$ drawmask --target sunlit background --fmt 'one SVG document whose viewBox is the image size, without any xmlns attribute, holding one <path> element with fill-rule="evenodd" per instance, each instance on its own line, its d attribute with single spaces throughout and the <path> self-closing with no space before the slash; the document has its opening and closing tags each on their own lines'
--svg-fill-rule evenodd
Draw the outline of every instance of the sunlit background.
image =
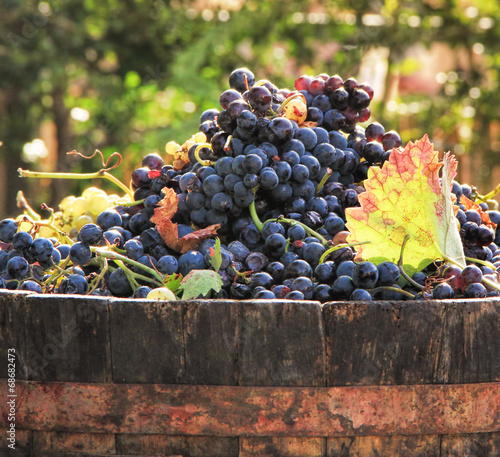
<svg viewBox="0 0 500 457">
<path fill-rule="evenodd" d="M 268 79 L 280 87 L 291 87 L 300 74 L 336 74 L 368 82 L 376 89 L 371 118 L 400 133 L 404 143 L 428 134 L 438 150 L 455 152 L 459 160 L 459 180 L 474 185 L 484 194 L 500 183 L 500 47 L 500 13 L 497 1 L 345 1 L 269 0 L 125 1 L 115 0 L 56 0 L 52 1 L 2 0 L 0 19 L 0 142 L 0 215 L 16 215 L 15 194 L 21 188 L 35 208 L 44 202 L 54 206 L 66 195 L 79 192 L 88 182 L 19 179 L 16 170 L 20 167 L 33 170 L 94 171 L 101 167 L 99 159 L 85 160 L 65 154 L 74 149 L 89 155 L 98 148 L 106 157 L 119 150 L 125 160 L 115 174 L 126 181 L 145 153 L 156 151 L 162 153 L 166 142 L 173 140 L 181 143 L 197 131 L 201 112 L 218 106 L 219 94 L 228 87 L 228 75 L 235 67 L 248 66 L 259 79 Z"/>
</svg>

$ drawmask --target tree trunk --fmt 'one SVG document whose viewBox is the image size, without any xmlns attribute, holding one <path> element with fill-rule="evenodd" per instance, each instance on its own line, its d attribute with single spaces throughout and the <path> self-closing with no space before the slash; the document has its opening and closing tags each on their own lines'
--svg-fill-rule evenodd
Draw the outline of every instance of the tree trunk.
<svg viewBox="0 0 500 457">
<path fill-rule="evenodd" d="M 0 207 L 2 210 L 1 218 L 18 215 L 18 211 L 16 203 L 16 195 L 19 190 L 26 191 L 29 185 L 27 181 L 18 177 L 18 168 L 27 166 L 22 161 L 21 156 L 24 144 L 31 141 L 32 129 L 28 114 L 29 108 L 21 98 L 22 91 L 13 89 L 10 94 L 6 97 L 5 112 L 6 119 L 0 134 L 0 140 L 4 143 L 0 148 L 0 153 L 3 157 L 5 178 L 2 183 L 1 188 L 1 202 Z"/>
<path fill-rule="evenodd" d="M 54 121 L 56 128 L 57 152 L 57 171 L 68 171 L 66 164 L 67 158 L 66 153 L 74 148 L 71 147 L 71 135 L 69 127 L 69 112 L 64 103 L 64 91 L 61 89 L 57 89 L 52 93 L 53 101 L 53 105 L 52 109 Z M 68 193 L 68 183 L 66 180 L 54 179 L 51 186 L 51 204 L 54 205 L 61 201 Z"/>
</svg>

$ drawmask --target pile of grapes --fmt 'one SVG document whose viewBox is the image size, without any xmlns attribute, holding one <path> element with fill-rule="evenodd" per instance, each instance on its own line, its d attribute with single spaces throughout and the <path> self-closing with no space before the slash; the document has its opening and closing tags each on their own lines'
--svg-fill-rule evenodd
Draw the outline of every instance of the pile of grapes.
<svg viewBox="0 0 500 457">
<path fill-rule="evenodd" d="M 315 77 L 301 76 L 295 81 L 295 90 L 280 89 L 267 80 L 256 81 L 251 71 L 243 67 L 232 72 L 229 78 L 230 88 L 220 95 L 220 108 L 202 112 L 199 131 L 183 144 L 166 143 L 166 157 L 149 153 L 132 175 L 124 196 L 112 195 L 94 187 L 86 189 L 80 197 L 66 197 L 59 206 L 45 221 L 24 202 L 24 215 L 0 221 L 0 287 L 46 293 L 108 295 L 123 297 L 176 299 L 180 296 L 179 281 L 193 270 L 216 270 L 222 281 L 221 290 L 211 293 L 210 298 L 320 300 L 389 300 L 494 296 L 500 293 L 490 285 L 498 282 L 496 269 L 500 267 L 500 234 L 477 210 L 461 207 L 457 214 L 466 255 L 479 261 L 463 268 L 436 263 L 410 277 L 395 263 L 354 262 L 356 246 L 346 244 L 345 209 L 359 205 L 358 198 L 369 167 L 382 165 L 402 142 L 398 133 L 374 121 L 364 128 L 359 124 L 368 121 L 373 91 L 369 84 L 322 74 Z M 176 223 L 179 238 L 198 230 L 218 226 L 216 235 L 200 241 L 196 248 L 180 254 L 167 246 L 152 219 L 168 188 L 175 192 L 178 206 L 171 222 Z M 474 188 L 454 182 L 453 193 L 459 198 L 462 194 L 473 198 Z M 480 206 L 494 224 L 500 223 L 500 212 L 481 202 Z M 214 255 L 221 259 L 214 268 Z M 21 170 L 22 177 L 31 175 Z"/>
</svg>

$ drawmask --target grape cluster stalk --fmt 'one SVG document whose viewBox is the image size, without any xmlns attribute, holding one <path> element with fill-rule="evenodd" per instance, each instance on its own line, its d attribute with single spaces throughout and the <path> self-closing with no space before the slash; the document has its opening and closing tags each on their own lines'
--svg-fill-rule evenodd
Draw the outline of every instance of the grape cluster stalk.
<svg viewBox="0 0 500 457">
<path fill-rule="evenodd" d="M 211 293 L 210 298 L 318 300 L 324 302 L 335 300 L 365 301 L 498 296 L 498 272 L 500 265 L 500 232 L 495 229 L 500 220 L 500 212 L 481 202 L 478 209 L 466 209 L 459 201 L 461 194 L 473 199 L 474 188 L 454 182 L 453 189 L 459 208 L 457 215 L 464 248 L 471 263 L 464 269 L 438 262 L 408 278 L 400 263 L 355 262 L 356 245 L 347 243 L 345 208 L 356 207 L 369 167 L 382 165 L 401 144 L 400 135 L 377 122 L 368 123 L 373 92 L 371 85 L 335 75 L 299 76 L 293 90 L 281 89 L 268 80 L 257 80 L 248 68 L 239 68 L 230 73 L 229 88 L 220 95 L 219 107 L 201 113 L 199 131 L 183 143 L 167 142 L 164 157 L 155 153 L 147 154 L 131 175 L 129 187 L 116 180 L 105 166 L 91 177 L 109 179 L 119 186 L 124 195 L 109 195 L 95 187 L 87 188 L 81 196 L 67 196 L 56 211 L 45 208 L 51 215 L 44 220 L 21 198 L 24 214 L 15 219 L 0 220 L 0 287 L 41 293 L 84 294 L 171 300 L 181 297 L 179 282 L 194 270 L 217 270 L 223 285 Z M 172 218 L 179 239 L 213 225 L 219 227 L 216 234 L 183 253 L 170 247 L 151 219 L 165 196 L 166 188 L 176 193 L 177 209 Z M 21 176 L 77 179 L 90 177 L 74 174 L 40 173 L 20 170 Z M 488 223 L 482 213 L 489 215 Z"/>
</svg>

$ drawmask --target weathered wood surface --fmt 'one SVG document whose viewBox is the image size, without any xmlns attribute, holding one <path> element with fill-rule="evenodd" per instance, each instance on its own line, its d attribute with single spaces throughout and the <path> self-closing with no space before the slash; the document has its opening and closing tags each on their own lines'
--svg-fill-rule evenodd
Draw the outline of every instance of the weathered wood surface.
<svg viewBox="0 0 500 457">
<path fill-rule="evenodd" d="M 87 453 L 80 453 L 61 451 L 35 451 L 35 453 L 25 454 L 30 457 L 108 457 L 112 455 L 114 457 L 139 457 L 136 455 L 111 454 L 93 453 L 95 452 Z M 174 455 L 162 453 L 163 454 L 141 454 L 140 457 L 192 457 L 185 454 L 176 454 Z M 17 454 L 6 454 L 7 457 L 18 457 Z M 0 456 L 3 457 L 1 453 Z"/>
<path fill-rule="evenodd" d="M 450 435 L 442 437 L 442 457 L 493 457 L 500 456 L 500 433 L 484 433 L 482 434 Z"/>
<path fill-rule="evenodd" d="M 85 297 L 45 296 L 4 292 L 0 294 L 0 357 L 6 361 L 7 348 L 16 348 L 17 380 L 60 381 L 83 383 L 167 384 L 229 386 L 317 387 L 420 385 L 500 382 L 500 299 L 414 302 L 333 303 L 322 306 L 317 302 L 205 300 L 169 303 Z M 139 430 L 114 435 L 116 448 L 111 454 L 206 456 L 269 455 L 289 456 L 360 457 L 383 456 L 499 457 L 499 433 L 472 434 L 464 421 L 464 434 L 440 435 L 317 437 L 313 436 L 238 436 L 236 428 L 232 436 L 199 436 L 183 434 L 138 434 Z M 42 453 L 70 452 L 79 442 L 78 434 L 86 430 L 59 433 L 53 432 L 18 430 L 23 444 L 17 455 L 38 455 Z M 474 407 L 474 401 L 462 399 L 463 404 L 445 404 L 466 410 Z M 498 405 L 491 403 L 487 418 L 498 417 Z M 289 407 L 287 421 L 296 423 L 294 409 Z M 7 364 L 1 363 L 0 378 L 5 378 Z M 120 406 L 134 410 L 131 401 Z M 41 450 L 41 445 L 52 446 L 50 451 Z M 40 449 L 31 454 L 35 442 Z"/>
<path fill-rule="evenodd" d="M 213 302 L 200 300 L 185 303 L 183 318 L 183 336 L 185 348 L 185 382 L 189 384 L 216 385 L 238 385 L 238 332 L 239 312 L 240 308 L 238 302 L 234 301 Z"/>
<path fill-rule="evenodd" d="M 320 388 L 214 386 L 113 384 L 45 383 L 18 381 L 19 398 L 16 421 L 21 429 L 50 430 L 104 433 L 154 433 L 180 435 L 230 436 L 280 436 L 323 437 L 371 435 L 454 434 L 500 431 L 500 383 L 453 385 L 389 386 L 371 386 Z M 5 399 L 7 383 L 2 380 L 0 393 Z M 1 406 L 2 416 L 6 418 L 8 408 Z"/>
<path fill-rule="evenodd" d="M 412 302 L 333 303 L 320 306 L 317 302 L 261 301 L 198 301 L 163 303 L 144 301 L 0 293 L 0 355 L 6 359 L 7 348 L 15 347 L 17 355 L 17 378 L 44 381 L 151 383 L 195 383 L 217 385 L 333 386 L 358 385 L 470 383 L 500 381 L 500 346 L 500 300 L 479 300 Z M 0 364 L 0 376 L 6 378 L 6 364 Z"/>
<path fill-rule="evenodd" d="M 441 302 L 375 302 L 367 304 L 345 303 L 327 304 L 324 308 L 326 343 L 328 357 L 327 368 L 327 386 L 357 385 L 474 383 L 500 381 L 500 304 L 499 300 L 466 300 L 456 301 L 446 300 Z"/>
<path fill-rule="evenodd" d="M 69 300 L 63 296 L 55 296 L 32 294 L 13 298 L 11 294 L 0 294 L 0 315 L 6 315 L 5 326 L 2 325 L 1 353 L 6 354 L 8 348 L 15 348 L 16 378 L 22 380 L 85 382 L 111 382 L 109 331 L 107 302 L 93 297 L 83 297 L 77 300 Z M 6 371 L 7 363 L 1 363 L 2 375 Z M 3 361 L 8 360 L 5 354 Z"/>
<path fill-rule="evenodd" d="M 278 437 L 266 437 L 248 438 L 244 437 L 240 439 L 240 457 L 273 457 L 277 456 L 284 457 L 324 457 L 326 452 L 326 439 L 320 438 L 311 438 L 289 437 L 284 438 Z"/>
<path fill-rule="evenodd" d="M 150 301 L 142 303 L 132 300 L 111 301 L 109 306 L 110 312 L 110 333 L 112 360 L 112 378 L 114 383 L 162 383 L 173 384 L 183 382 L 185 367 L 182 316 L 182 305 L 178 302 L 155 303 Z"/>
<path fill-rule="evenodd" d="M 316 302 L 260 301 L 240 301 L 241 311 L 239 322 L 239 352 L 238 356 L 239 372 L 238 384 L 246 386 L 325 386 L 325 357 L 324 334 L 321 310 L 321 306 Z"/>
<path fill-rule="evenodd" d="M 411 435 L 409 436 L 368 436 L 337 438 L 329 438 L 326 457 L 384 457 L 388 456 L 393 457 L 448 457 L 440 452 L 441 435 Z"/>
<path fill-rule="evenodd" d="M 239 457 L 239 437 L 182 436 L 156 435 L 118 434 L 116 437 L 116 445 L 117 453 L 121 454 L 144 455 L 176 455 L 194 457 Z"/>
<path fill-rule="evenodd" d="M 33 448 L 35 453 L 60 451 L 85 453 L 112 454 L 116 454 L 115 443 L 115 435 L 103 433 L 82 433 L 51 431 L 33 431 Z"/>
</svg>

